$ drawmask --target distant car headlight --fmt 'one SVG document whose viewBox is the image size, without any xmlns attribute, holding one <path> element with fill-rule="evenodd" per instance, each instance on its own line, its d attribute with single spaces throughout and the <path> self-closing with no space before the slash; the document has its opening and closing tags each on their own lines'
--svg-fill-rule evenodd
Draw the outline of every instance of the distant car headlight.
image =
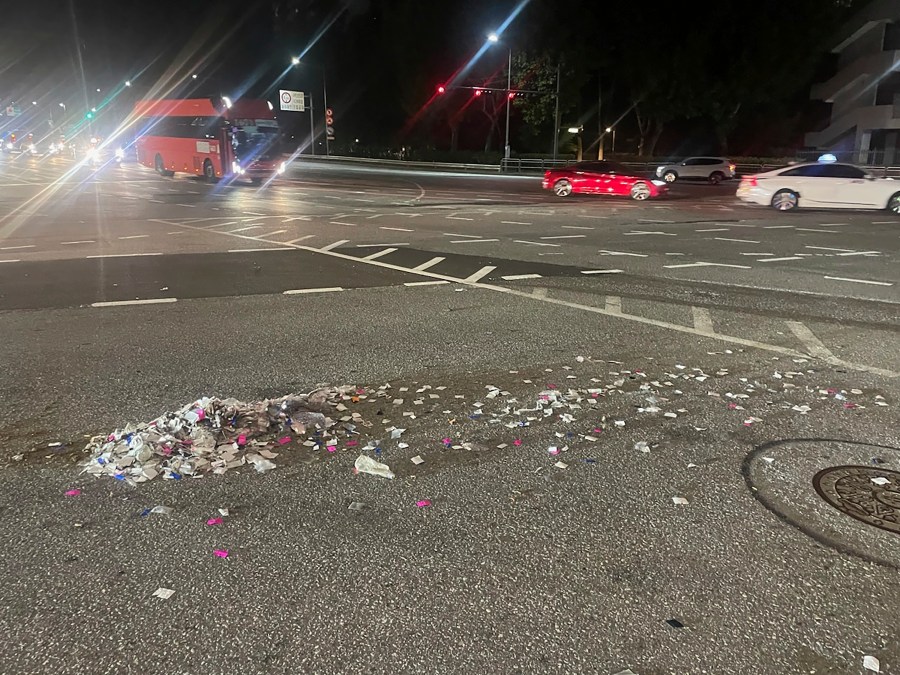
<svg viewBox="0 0 900 675">
<path fill-rule="evenodd" d="M 34 153 L 36 152 L 36 146 L 33 144 L 29 144 L 28 148 L 29 152 Z"/>
<path fill-rule="evenodd" d="M 651 180 L 652 184 L 659 187 L 665 186 L 668 184 L 664 181 L 656 180 Z"/>
<path fill-rule="evenodd" d="M 286 164 L 287 163 L 283 162 L 279 165 L 278 170 L 277 170 L 279 174 L 284 174 L 286 170 Z"/>
<path fill-rule="evenodd" d="M 659 166 L 656 171 L 656 175 L 659 176 L 661 176 L 662 175 L 665 168 L 665 166 Z"/>
<path fill-rule="evenodd" d="M 14 145 L 12 142 L 8 142 L 6 145 L 7 149 L 11 150 L 14 149 Z"/>
<path fill-rule="evenodd" d="M 117 148 L 115 151 L 115 157 L 120 160 L 124 159 L 125 157 L 125 150 L 122 148 Z"/>
</svg>

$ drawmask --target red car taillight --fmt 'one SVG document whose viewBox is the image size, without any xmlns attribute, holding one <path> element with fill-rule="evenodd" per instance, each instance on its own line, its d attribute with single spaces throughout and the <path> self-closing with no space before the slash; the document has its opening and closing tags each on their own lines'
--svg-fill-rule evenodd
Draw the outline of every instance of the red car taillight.
<svg viewBox="0 0 900 675">
<path fill-rule="evenodd" d="M 751 176 L 743 179 L 747 184 L 750 187 L 757 187 L 758 185 L 758 181 L 756 176 Z"/>
</svg>

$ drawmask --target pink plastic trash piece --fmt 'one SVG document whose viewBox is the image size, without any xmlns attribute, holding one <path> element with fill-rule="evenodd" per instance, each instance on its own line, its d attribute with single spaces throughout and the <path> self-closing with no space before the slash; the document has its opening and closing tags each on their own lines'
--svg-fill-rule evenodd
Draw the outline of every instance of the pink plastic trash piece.
<svg viewBox="0 0 900 675">
<path fill-rule="evenodd" d="M 81 494 L 81 491 L 78 489 L 72 489 L 65 492 L 66 497 L 67 496 L 77 496 Z"/>
<path fill-rule="evenodd" d="M 731 409 L 735 409 L 738 407 L 736 403 L 732 402 L 729 402 L 728 404 L 728 408 Z"/>
<path fill-rule="evenodd" d="M 431 505 L 431 501 L 426 499 L 422 500 L 420 500 L 416 502 L 417 507 L 419 508 L 423 508 L 427 507 Z"/>
<path fill-rule="evenodd" d="M 203 420 L 206 416 L 205 411 L 203 408 L 196 408 L 195 413 L 198 417 L 199 420 Z"/>
<path fill-rule="evenodd" d="M 595 392 L 591 393 L 591 395 L 593 398 L 597 398 L 599 397 L 599 393 L 598 392 Z"/>
<path fill-rule="evenodd" d="M 247 441 L 246 435 L 244 434 L 240 434 L 237 439 L 237 443 L 240 447 L 241 446 L 245 445 Z"/>
<path fill-rule="evenodd" d="M 540 395 L 540 399 L 544 401 L 548 401 L 550 399 L 549 395 Z"/>
<path fill-rule="evenodd" d="M 448 437 L 444 437 L 441 442 L 443 443 L 443 444 L 448 446 L 452 444 L 452 439 Z"/>
<path fill-rule="evenodd" d="M 281 445 L 285 444 L 290 443 L 292 437 L 288 436 L 284 436 L 284 437 L 278 439 L 278 443 Z"/>
<path fill-rule="evenodd" d="M 223 523 L 223 519 L 220 517 L 215 517 L 207 520 L 206 524 L 209 526 L 213 526 L 220 525 Z"/>
<path fill-rule="evenodd" d="M 555 384 L 549 384 L 547 385 L 549 389 L 556 389 L 557 387 L 557 385 Z"/>
<path fill-rule="evenodd" d="M 855 409 L 858 407 L 857 404 L 850 402 L 845 402 L 842 406 L 846 409 Z"/>
<path fill-rule="evenodd" d="M 603 431 L 603 429 L 599 428 L 594 428 L 593 431 L 595 433 L 602 433 Z"/>
<path fill-rule="evenodd" d="M 366 389 L 364 388 L 357 388 L 356 392 L 358 393 L 356 394 L 362 394 L 366 393 Z"/>
<path fill-rule="evenodd" d="M 555 456 L 559 455 L 561 451 L 557 448 L 554 448 L 548 451 L 551 456 Z"/>
<path fill-rule="evenodd" d="M 326 446 L 326 448 L 329 453 L 333 453 L 336 452 L 337 448 L 337 446 L 329 445 L 330 446 Z"/>
<path fill-rule="evenodd" d="M 221 549 L 215 549 L 213 554 L 217 557 L 222 558 L 226 558 L 229 556 L 229 552 L 227 550 Z"/>
<path fill-rule="evenodd" d="M 350 440 L 352 441 L 347 441 L 346 446 L 349 447 L 354 447 L 358 445 L 358 441 L 354 440 Z"/>
<path fill-rule="evenodd" d="M 512 443 L 516 446 L 521 446 L 522 442 L 521 439 L 515 439 Z"/>
</svg>

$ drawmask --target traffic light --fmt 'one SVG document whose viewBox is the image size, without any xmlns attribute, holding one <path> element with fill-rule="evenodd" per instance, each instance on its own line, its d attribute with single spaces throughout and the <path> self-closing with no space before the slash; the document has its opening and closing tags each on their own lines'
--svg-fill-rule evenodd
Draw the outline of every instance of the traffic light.
<svg viewBox="0 0 900 675">
<path fill-rule="evenodd" d="M 86 113 L 85 118 L 89 120 L 92 120 L 94 116 L 94 113 L 90 111 Z"/>
<path fill-rule="evenodd" d="M 440 85 L 439 87 L 438 85 L 437 92 L 439 94 L 444 94 L 446 91 L 446 89 L 444 85 Z"/>
<path fill-rule="evenodd" d="M 483 91 L 480 89 L 475 89 L 474 94 L 476 97 L 480 97 L 482 95 Z"/>
</svg>

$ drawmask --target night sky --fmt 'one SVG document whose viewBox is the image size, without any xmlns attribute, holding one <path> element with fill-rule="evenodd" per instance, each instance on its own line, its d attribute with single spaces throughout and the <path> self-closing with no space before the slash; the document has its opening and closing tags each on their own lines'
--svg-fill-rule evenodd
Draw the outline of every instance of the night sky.
<svg viewBox="0 0 900 675">
<path fill-rule="evenodd" d="M 319 106 L 324 68 L 339 141 L 381 148 L 402 144 L 465 151 L 498 151 L 503 145 L 494 121 L 502 107 L 502 96 L 491 93 L 474 101 L 471 90 L 453 90 L 435 100 L 436 86 L 445 83 L 485 45 L 485 36 L 514 15 L 499 44 L 488 48 L 456 84 L 463 86 L 504 86 L 508 48 L 515 54 L 514 89 L 555 90 L 555 63 L 561 63 L 561 126 L 584 125 L 586 143 L 619 119 L 619 147 L 636 152 L 643 129 L 646 152 L 654 136 L 663 152 L 710 152 L 723 145 L 747 154 L 796 144 L 810 121 L 809 84 L 829 66 L 825 55 L 848 12 L 865 3 L 833 0 L 771 0 L 676 3 L 644 2 L 641 6 L 585 0 L 553 1 L 425 0 L 276 0 L 253 2 L 190 0 L 135 3 L 98 0 L 37 0 L 17 3 L 0 21 L 0 103 L 15 101 L 38 116 L 59 118 L 63 101 L 71 118 L 96 105 L 107 123 L 118 121 L 138 96 L 270 95 L 277 87 L 310 90 Z M 552 135 L 552 97 L 525 96 L 513 106 L 513 146 L 518 151 L 548 152 Z M 772 21 L 787 5 L 792 6 L 793 21 Z M 303 65 L 290 69 L 290 57 L 303 54 Z"/>
</svg>

